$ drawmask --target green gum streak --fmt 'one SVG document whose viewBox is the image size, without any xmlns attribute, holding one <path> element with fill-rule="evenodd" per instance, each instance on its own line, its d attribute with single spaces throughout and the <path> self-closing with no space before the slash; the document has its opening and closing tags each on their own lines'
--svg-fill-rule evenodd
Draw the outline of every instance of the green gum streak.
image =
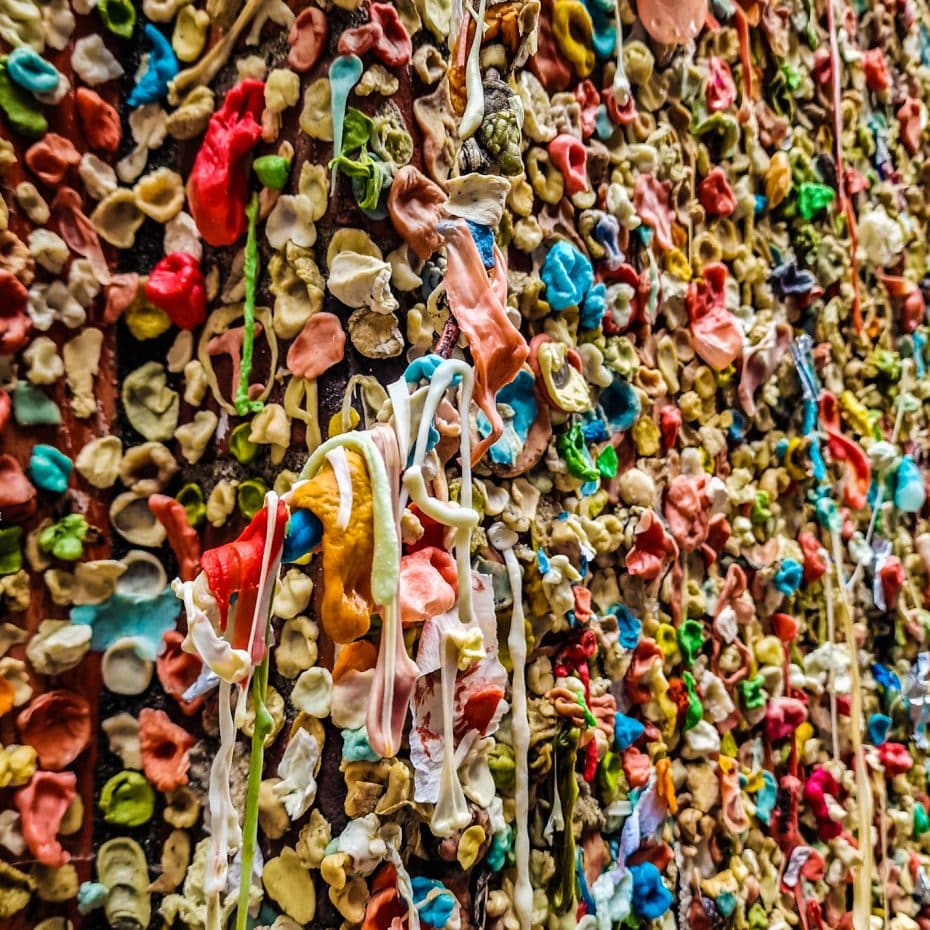
<svg viewBox="0 0 930 930">
<path fill-rule="evenodd" d="M 245 299 L 243 308 L 244 328 L 239 382 L 234 401 L 237 414 L 243 416 L 262 409 L 263 405 L 260 401 L 253 401 L 247 396 L 252 367 L 254 343 L 256 284 L 258 271 L 258 257 L 256 228 L 259 204 L 257 193 L 253 195 L 245 211 L 248 221 L 248 231 L 244 262 Z"/>
<path fill-rule="evenodd" d="M 251 745 L 246 804 L 243 822 L 243 838 L 239 892 L 235 926 L 236 930 L 246 930 L 249 902 L 249 895 L 256 848 L 259 807 L 259 795 L 263 765 L 265 740 L 272 730 L 274 723 L 265 703 L 267 691 L 269 653 L 267 649 L 261 665 L 257 668 L 252 681 L 252 693 L 255 722 Z"/>
</svg>

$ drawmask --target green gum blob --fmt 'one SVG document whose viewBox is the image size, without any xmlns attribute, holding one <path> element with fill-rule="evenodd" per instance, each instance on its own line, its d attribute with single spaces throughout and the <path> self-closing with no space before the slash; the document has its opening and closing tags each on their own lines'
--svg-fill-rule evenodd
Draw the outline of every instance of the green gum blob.
<svg viewBox="0 0 930 930">
<path fill-rule="evenodd" d="M 270 154 L 262 156 L 254 160 L 252 167 L 261 184 L 267 188 L 274 190 L 283 190 L 290 174 L 291 164 L 290 160 L 282 156 Z"/>
<path fill-rule="evenodd" d="M 240 464 L 249 464 L 257 457 L 261 449 L 260 445 L 251 441 L 249 437 L 252 425 L 248 423 L 241 423 L 232 430 L 229 440 L 229 451 Z"/>
<path fill-rule="evenodd" d="M 60 521 L 47 527 L 39 534 L 38 541 L 39 549 L 44 552 L 64 561 L 77 561 L 83 555 L 83 543 L 89 531 L 89 525 L 81 514 L 69 514 Z"/>
<path fill-rule="evenodd" d="M 4 113 L 12 129 L 22 135 L 34 139 L 42 137 L 48 131 L 48 124 L 40 105 L 32 95 L 12 81 L 6 69 L 6 55 L 0 58 L 0 108 Z"/>
<path fill-rule="evenodd" d="M 121 38 L 127 39 L 131 37 L 136 21 L 136 13 L 134 5 L 128 0 L 101 0 L 97 5 L 97 9 L 107 29 Z"/>
<path fill-rule="evenodd" d="M 206 518 L 206 506 L 203 491 L 197 483 L 188 483 L 183 486 L 178 493 L 176 498 L 185 509 L 188 521 L 192 527 L 198 526 Z"/>
<path fill-rule="evenodd" d="M 0 528 L 0 576 L 14 574 L 22 568 L 22 555 L 20 544 L 22 528 L 17 526 Z"/>
<path fill-rule="evenodd" d="M 687 665 L 692 665 L 700 652 L 704 644 L 703 625 L 700 621 L 691 619 L 686 619 L 677 630 L 678 645 Z"/>
<path fill-rule="evenodd" d="M 38 388 L 26 381 L 20 381 L 13 392 L 13 412 L 16 423 L 22 426 L 39 425 L 59 425 L 61 421 L 61 413 L 54 401 Z M 2 90 L 0 90 L 0 107 L 2 107 Z M 4 73 L 0 68 L 0 73 Z"/>
<path fill-rule="evenodd" d="M 152 787 L 140 772 L 126 770 L 114 776 L 106 782 L 101 791 L 98 805 L 104 816 L 106 822 L 128 827 L 140 826 L 150 820 L 154 813 L 155 793 Z"/>
<path fill-rule="evenodd" d="M 744 707 L 748 710 L 758 709 L 764 706 L 766 702 L 766 695 L 763 686 L 763 679 L 761 675 L 757 675 L 738 684 Z"/>
<path fill-rule="evenodd" d="M 243 517 L 250 521 L 264 504 L 264 498 L 268 487 L 259 479 L 253 478 L 242 482 L 237 489 L 237 505 Z"/>
</svg>

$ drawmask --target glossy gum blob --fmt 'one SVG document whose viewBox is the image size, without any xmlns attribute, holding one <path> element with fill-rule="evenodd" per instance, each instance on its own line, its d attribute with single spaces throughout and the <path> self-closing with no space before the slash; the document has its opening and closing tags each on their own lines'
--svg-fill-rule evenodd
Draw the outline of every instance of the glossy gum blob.
<svg viewBox="0 0 930 930">
<path fill-rule="evenodd" d="M 548 150 L 551 160 L 562 174 L 566 193 L 572 195 L 588 189 L 590 185 L 587 174 L 587 152 L 583 144 L 575 137 L 564 133 L 557 136 L 549 143 Z"/>
<path fill-rule="evenodd" d="M 191 213 L 204 240 L 214 246 L 230 245 L 238 240 L 246 230 L 245 206 L 248 196 L 249 154 L 261 137 L 260 117 L 264 106 L 264 85 L 260 81 L 244 80 L 229 90 L 221 108 L 212 114 L 202 145 L 197 154 L 187 187 L 188 202 Z"/>
<path fill-rule="evenodd" d="M 58 843 L 57 834 L 66 811 L 76 796 L 76 775 L 72 772 L 57 772 L 37 771 L 27 786 L 14 794 L 13 801 L 21 816 L 22 832 L 30 851 L 42 865 L 58 869 L 70 860 L 70 854 Z"/>
<path fill-rule="evenodd" d="M 350 643 L 367 632 L 374 607 L 371 591 L 371 571 L 373 555 L 373 523 L 372 492 L 364 460 L 357 452 L 350 450 L 344 453 L 348 464 L 351 493 L 350 517 L 345 525 L 340 524 L 342 505 L 340 485 L 332 465 L 328 463 L 311 479 L 293 492 L 293 505 L 311 510 L 323 524 L 322 552 L 324 581 L 320 617 L 327 634 L 337 643 Z"/>
<path fill-rule="evenodd" d="M 185 252 L 172 252 L 161 258 L 149 274 L 145 287 L 146 299 L 165 313 L 174 324 L 185 330 L 193 330 L 205 321 L 207 303 L 205 282 L 198 259 Z"/>
<path fill-rule="evenodd" d="M 91 720 L 90 709 L 86 699 L 72 692 L 63 690 L 53 690 L 36 697 L 27 708 L 18 715 L 16 723 L 22 740 L 36 748 L 40 764 L 45 769 L 59 771 L 72 763 L 89 744 L 91 737 Z"/>
</svg>

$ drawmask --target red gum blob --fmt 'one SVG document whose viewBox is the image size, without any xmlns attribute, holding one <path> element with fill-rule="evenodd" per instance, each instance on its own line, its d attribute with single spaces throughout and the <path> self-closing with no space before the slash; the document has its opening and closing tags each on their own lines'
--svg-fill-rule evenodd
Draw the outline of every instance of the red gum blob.
<svg viewBox="0 0 930 930">
<path fill-rule="evenodd" d="M 70 860 L 70 855 L 57 840 L 57 834 L 66 811 L 76 796 L 76 775 L 72 772 L 58 772 L 36 771 L 27 786 L 14 793 L 13 802 L 20 813 L 22 834 L 30 851 L 40 863 L 51 868 L 59 868 Z"/>
<path fill-rule="evenodd" d="M 587 79 L 577 85 L 574 90 L 574 95 L 579 104 L 581 112 L 581 124 L 582 134 L 586 138 L 592 135 L 596 126 L 597 112 L 601 101 L 599 92 L 591 80 Z"/>
<path fill-rule="evenodd" d="M 69 169 L 79 164 L 81 160 L 81 155 L 70 140 L 60 135 L 50 132 L 26 151 L 24 158 L 26 166 L 41 182 L 51 187 L 58 185 L 63 181 Z"/>
<path fill-rule="evenodd" d="M 777 613 L 772 616 L 772 627 L 775 634 L 783 643 L 788 643 L 793 641 L 797 637 L 799 630 L 799 622 L 793 617 L 784 613 Z"/>
<path fill-rule="evenodd" d="M 0 387 L 0 434 L 8 423 L 11 414 L 12 406 L 11 400 L 8 393 Z"/>
<path fill-rule="evenodd" d="M 89 88 L 79 87 L 75 93 L 75 100 L 82 127 L 89 146 L 93 149 L 114 152 L 118 150 L 122 137 L 122 130 L 119 115 L 115 108 L 101 98 L 99 94 Z"/>
<path fill-rule="evenodd" d="M 202 669 L 202 662 L 196 655 L 182 651 L 181 646 L 185 636 L 176 630 L 169 630 L 163 635 L 164 651 L 156 658 L 156 673 L 165 692 L 174 698 L 185 715 L 190 716 L 197 712 L 204 702 L 205 696 L 201 696 L 191 701 L 183 701 L 183 694 L 197 679 Z"/>
<path fill-rule="evenodd" d="M 634 746 L 630 746 L 623 751 L 622 762 L 624 772 L 631 787 L 636 788 L 644 788 L 648 783 L 652 767 L 649 757 Z"/>
<path fill-rule="evenodd" d="M 609 85 L 601 90 L 601 99 L 606 108 L 609 117 L 615 125 L 628 125 L 635 121 L 638 115 L 633 94 L 628 94 L 626 102 L 622 108 L 617 102 L 613 86 Z"/>
<path fill-rule="evenodd" d="M 725 286 L 727 274 L 726 266 L 721 263 L 713 263 L 704 267 L 702 279 L 690 282 L 686 300 L 689 309 L 690 325 L 695 351 L 705 362 L 716 370 L 721 371 L 738 358 L 742 351 L 743 336 L 732 315 L 725 307 Z"/>
<path fill-rule="evenodd" d="M 883 49 L 877 47 L 864 52 L 862 56 L 862 65 L 868 89 L 874 92 L 884 91 L 891 87 L 891 77 L 888 70 Z"/>
<path fill-rule="evenodd" d="M 735 196 L 722 168 L 718 166 L 711 170 L 698 186 L 698 198 L 707 213 L 713 216 L 729 216 L 735 211 L 737 204 Z"/>
<path fill-rule="evenodd" d="M 679 408 L 671 405 L 661 407 L 659 420 L 660 430 L 662 437 L 663 445 L 666 449 L 670 449 L 676 444 L 679 432 L 683 422 L 683 418 Z"/>
<path fill-rule="evenodd" d="M 878 749 L 878 753 L 887 775 L 894 777 L 910 770 L 914 766 L 914 761 L 905 745 L 895 742 L 884 742 Z"/>
<path fill-rule="evenodd" d="M 563 175 L 565 190 L 570 196 L 588 189 L 589 185 L 587 174 L 587 152 L 582 142 L 572 135 L 563 133 L 555 137 L 548 145 L 548 152 L 551 160 Z"/>
<path fill-rule="evenodd" d="M 650 174 L 640 174 L 636 179 L 634 187 L 634 208 L 644 223 L 654 231 L 656 241 L 662 249 L 670 249 L 673 245 L 671 230 L 673 215 L 670 205 L 671 182 L 660 182 Z"/>
<path fill-rule="evenodd" d="M 574 74 L 572 67 L 561 56 L 551 28 L 553 0 L 547 0 L 542 4 L 538 20 L 537 39 L 537 51 L 528 61 L 528 67 L 550 94 L 567 89 L 572 81 Z"/>
<path fill-rule="evenodd" d="M 624 680 L 627 695 L 630 701 L 635 704 L 646 704 L 653 698 L 651 683 L 642 684 L 641 680 L 650 674 L 653 665 L 657 663 L 661 666 L 664 659 L 663 653 L 654 640 L 647 637 L 642 637 L 636 647 Z M 649 742 L 658 738 L 658 734 L 650 735 L 647 731 L 644 735 Z"/>
<path fill-rule="evenodd" d="M 732 106 L 736 98 L 736 89 L 729 64 L 726 60 L 716 56 L 710 58 L 708 65 L 708 77 L 706 89 L 706 100 L 708 109 L 711 113 L 724 111 Z"/>
<path fill-rule="evenodd" d="M 36 507 L 36 490 L 27 478 L 18 462 L 12 455 L 4 454 L 0 456 L 0 511 L 4 516 L 4 523 L 13 523 L 22 522 L 34 512 Z M 9 398 L 6 394 L 7 416 L 9 415 Z"/>
<path fill-rule="evenodd" d="M 412 44 L 409 36 L 400 19 L 396 8 L 390 4 L 372 3 L 369 9 L 370 21 L 366 24 L 344 31 L 339 38 L 338 50 L 341 55 L 354 54 L 360 56 L 370 52 L 384 64 L 390 67 L 401 67 L 409 63 L 412 53 Z"/>
<path fill-rule="evenodd" d="M 185 508 L 179 501 L 166 495 L 154 494 L 148 497 L 149 509 L 166 531 L 169 543 L 179 564 L 179 571 L 182 581 L 193 580 L 198 573 L 200 565 L 200 542 L 196 531 L 190 526 Z"/>
<path fill-rule="evenodd" d="M 838 405 L 835 395 L 828 391 L 822 391 L 819 403 L 819 418 L 828 437 L 828 447 L 832 458 L 849 463 L 850 473 L 843 483 L 843 503 L 856 511 L 865 506 L 871 479 L 870 463 L 864 450 L 854 441 L 843 435 L 840 429 L 840 421 Z"/>
<path fill-rule="evenodd" d="M 111 280 L 110 270 L 102 249 L 99 237 L 91 221 L 82 211 L 82 202 L 80 194 L 72 188 L 65 186 L 59 189 L 51 205 L 52 218 L 57 225 L 59 233 L 71 250 L 84 257 L 91 263 L 93 273 L 100 284 L 107 285 Z"/>
<path fill-rule="evenodd" d="M 26 343 L 31 326 L 31 322 L 26 312 L 28 301 L 28 292 L 24 285 L 7 269 L 0 269 L 0 354 L 11 354 L 22 348 Z"/>
<path fill-rule="evenodd" d="M 422 622 L 453 608 L 457 598 L 457 577 L 455 560 L 447 551 L 433 547 L 428 547 L 402 557 L 400 564 L 399 593 L 399 605 L 401 620 L 406 625 Z"/>
<path fill-rule="evenodd" d="M 34 699 L 31 704 L 18 715 L 16 723 L 23 743 L 30 744 L 36 749 L 40 765 L 45 769 L 59 771 L 73 762 L 90 743 L 92 732 L 89 705 L 84 698 L 70 691 L 54 690 L 43 694 Z"/>
<path fill-rule="evenodd" d="M 187 252 L 173 252 L 163 257 L 151 271 L 145 286 L 146 299 L 165 313 L 174 324 L 185 330 L 192 330 L 203 323 L 206 317 L 206 285 L 198 260 Z"/>
<path fill-rule="evenodd" d="M 387 208 L 394 227 L 408 245 L 421 260 L 426 260 L 442 245 L 443 239 L 436 226 L 444 215 L 442 209 L 448 197 L 440 187 L 412 165 L 407 165 L 399 170 L 392 181 L 387 201 Z"/>
<path fill-rule="evenodd" d="M 898 597 L 904 585 L 906 578 L 903 565 L 897 556 L 891 556 L 883 562 L 878 572 L 879 579 L 888 609 L 892 611 L 896 608 Z"/>
<path fill-rule="evenodd" d="M 507 285 L 506 261 L 498 246 L 493 247 L 495 263 L 489 278 L 465 221 L 458 220 L 444 224 L 446 231 L 447 266 L 445 278 L 446 291 L 451 312 L 466 338 L 474 361 L 475 377 L 475 401 L 488 418 L 492 427 L 490 435 L 477 443 L 472 451 L 472 464 L 477 463 L 488 449 L 503 433 L 503 421 L 495 401 L 497 392 L 516 377 L 530 352 L 525 339 L 510 321 L 505 312 Z"/>
<path fill-rule="evenodd" d="M 659 518 L 653 510 L 646 510 L 640 518 L 635 531 L 633 545 L 626 558 L 626 569 L 629 574 L 650 581 L 658 578 L 665 564 L 677 556 L 678 548 L 673 538 L 665 531 Z"/>
<path fill-rule="evenodd" d="M 909 153 L 914 156 L 919 148 L 922 131 L 920 102 L 917 98 L 908 97 L 896 112 L 896 118 L 900 125 L 900 135 Z"/>
<path fill-rule="evenodd" d="M 235 86 L 227 93 L 222 107 L 212 115 L 201 147 L 197 154 L 187 186 L 187 192 L 190 211 L 203 238 L 209 245 L 222 246 L 234 244 L 245 231 L 247 222 L 244 211 L 248 197 L 249 155 L 262 136 L 259 120 L 264 106 L 264 83 L 247 78 Z"/>
<path fill-rule="evenodd" d="M 290 49 L 287 60 L 289 67 L 298 72 L 304 73 L 312 69 L 319 59 L 328 37 L 328 27 L 326 15 L 321 9 L 311 6 L 303 10 L 295 19 L 288 34 Z"/>
<path fill-rule="evenodd" d="M 338 364 L 344 357 L 346 337 L 340 319 L 332 313 L 318 312 L 309 318 L 288 350 L 286 364 L 291 373 L 300 377 L 311 380 L 317 378 L 334 365 Z"/>
<path fill-rule="evenodd" d="M 770 743 L 786 739 L 807 719 L 807 707 L 803 702 L 795 698 L 787 697 L 777 697 L 770 700 L 766 708 L 765 719 L 765 732 L 766 738 Z"/>
<path fill-rule="evenodd" d="M 144 707 L 139 714 L 139 739 L 144 775 L 159 791 L 170 792 L 188 783 L 187 772 L 190 764 L 189 751 L 196 741 L 194 737 L 181 727 L 173 723 L 164 711 Z"/>
<path fill-rule="evenodd" d="M 269 514 L 267 506 L 262 507 L 236 540 L 204 552 L 201 557 L 201 565 L 210 590 L 217 602 L 220 614 L 221 631 L 225 632 L 229 617 L 230 601 L 237 594 L 234 631 L 230 641 L 234 648 L 248 649 L 252 626 L 252 615 L 255 609 L 261 572 Z M 273 535 L 272 553 L 277 553 L 282 545 L 287 521 L 287 510 L 283 501 L 279 501 L 275 517 L 275 529 Z M 252 647 L 253 663 L 258 664 L 264 657 L 265 645 L 263 636 L 255 636 Z"/>
<path fill-rule="evenodd" d="M 820 579 L 826 572 L 826 565 L 821 544 L 813 533 L 806 531 L 799 534 L 798 541 L 803 553 L 803 576 L 805 584 L 810 584 Z"/>
<path fill-rule="evenodd" d="M 470 694 L 462 710 L 463 719 L 469 729 L 474 729 L 483 735 L 495 717 L 500 703 L 504 697 L 504 691 L 495 685 L 488 685 L 479 689 Z"/>
</svg>

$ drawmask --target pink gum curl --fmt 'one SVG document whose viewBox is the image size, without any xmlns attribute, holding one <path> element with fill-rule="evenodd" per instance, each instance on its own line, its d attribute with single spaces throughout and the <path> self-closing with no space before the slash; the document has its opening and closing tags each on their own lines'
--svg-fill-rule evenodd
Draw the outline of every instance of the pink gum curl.
<svg viewBox="0 0 930 930">
<path fill-rule="evenodd" d="M 819 413 L 820 421 L 828 437 L 828 449 L 834 459 L 847 462 L 849 466 L 849 473 L 842 485 L 843 503 L 855 510 L 865 507 L 871 480 L 871 469 L 867 455 L 857 443 L 842 434 L 837 399 L 830 391 L 822 391 L 819 401 Z"/>
<path fill-rule="evenodd" d="M 551 159 L 563 176 L 566 194 L 572 195 L 589 189 L 589 182 L 587 174 L 587 152 L 582 142 L 571 134 L 563 133 L 558 135 L 549 143 L 548 152 Z"/>
<path fill-rule="evenodd" d="M 13 801 L 20 813 L 23 836 L 30 851 L 40 863 L 51 868 L 59 868 L 70 860 L 70 855 L 57 840 L 57 834 L 66 811 L 76 796 L 76 775 L 72 772 L 62 772 L 54 773 L 40 770 L 34 773 L 28 785 L 13 794 Z"/>
<path fill-rule="evenodd" d="M 494 264 L 489 278 L 466 223 L 462 220 L 442 222 L 440 230 L 446 238 L 447 262 L 445 286 L 451 312 L 468 342 L 475 366 L 475 401 L 490 421 L 491 431 L 487 437 L 477 442 L 472 453 L 472 464 L 476 464 L 503 433 L 503 421 L 496 404 L 496 393 L 517 376 L 530 352 L 525 339 L 509 320 L 505 311 L 507 291 L 507 262 L 498 247 L 494 246 Z"/>
<path fill-rule="evenodd" d="M 300 12 L 292 24 L 288 36 L 288 42 L 290 49 L 288 56 L 288 66 L 297 72 L 304 73 L 312 69 L 319 59 L 328 37 L 328 27 L 326 15 L 320 8 L 310 6 Z"/>
</svg>

